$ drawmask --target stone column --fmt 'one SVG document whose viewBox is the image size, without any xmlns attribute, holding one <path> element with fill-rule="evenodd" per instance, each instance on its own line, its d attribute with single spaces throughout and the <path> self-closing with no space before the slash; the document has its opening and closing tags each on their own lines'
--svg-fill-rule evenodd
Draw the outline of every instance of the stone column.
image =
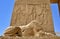
<svg viewBox="0 0 60 39">
<path fill-rule="evenodd" d="M 51 10 L 50 7 L 50 0 L 15 0 L 15 3 L 13 12 L 11 22 L 11 26 L 19 26 L 26 25 L 32 21 L 32 20 L 36 20 L 40 22 L 40 27 L 41 25 L 43 29 L 45 29 L 43 30 L 47 32 L 54 33 L 55 34 L 53 25 L 52 16 Z"/>
</svg>

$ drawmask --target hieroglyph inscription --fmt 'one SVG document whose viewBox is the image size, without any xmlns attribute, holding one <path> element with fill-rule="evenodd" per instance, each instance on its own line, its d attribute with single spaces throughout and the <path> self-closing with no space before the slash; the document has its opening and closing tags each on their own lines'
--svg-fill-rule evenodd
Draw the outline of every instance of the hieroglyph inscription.
<svg viewBox="0 0 60 39">
<path fill-rule="evenodd" d="M 40 27 L 41 25 L 42 27 L 45 31 L 54 33 L 53 23 L 52 18 L 52 14 L 50 8 L 50 1 L 48 0 L 16 0 L 16 2 L 14 8 L 11 22 L 11 26 L 21 26 L 26 25 L 32 21 L 32 20 L 36 20 L 40 23 Z"/>
<path fill-rule="evenodd" d="M 17 23 L 17 25 L 25 25 L 32 21 L 32 20 L 38 20 L 42 24 L 43 23 L 45 24 L 48 23 L 47 16 L 48 16 L 48 11 L 49 11 L 48 4 L 47 3 L 43 3 L 43 5 L 42 4 L 27 4 L 27 5 L 21 5 L 21 4 L 20 5 L 17 5 L 17 7 L 14 8 L 17 8 L 15 12 L 18 13 L 16 14 L 17 18 L 16 18 L 16 23 Z M 45 21 L 46 23 L 43 22 Z M 18 8 L 17 7 L 18 7 Z M 46 20 L 45 20 L 46 19 Z"/>
</svg>

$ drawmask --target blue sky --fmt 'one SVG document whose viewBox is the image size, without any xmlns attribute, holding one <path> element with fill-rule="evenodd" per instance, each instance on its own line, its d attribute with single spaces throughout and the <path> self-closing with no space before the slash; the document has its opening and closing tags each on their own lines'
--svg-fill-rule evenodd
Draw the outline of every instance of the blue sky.
<svg viewBox="0 0 60 39">
<path fill-rule="evenodd" d="M 14 0 L 0 0 L 0 35 L 2 35 L 7 27 L 10 25 L 12 13 L 14 5 Z M 55 32 L 60 32 L 59 28 L 60 30 L 60 19 L 58 9 L 58 5 L 56 4 L 51 4 L 51 8 L 53 20 Z"/>
</svg>

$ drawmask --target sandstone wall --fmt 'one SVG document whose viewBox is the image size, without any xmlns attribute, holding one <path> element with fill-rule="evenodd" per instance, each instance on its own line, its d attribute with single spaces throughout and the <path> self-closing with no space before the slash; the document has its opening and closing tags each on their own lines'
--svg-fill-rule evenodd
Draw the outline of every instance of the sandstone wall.
<svg viewBox="0 0 60 39">
<path fill-rule="evenodd" d="M 50 7 L 50 0 L 15 0 L 15 4 L 12 16 L 11 22 L 11 26 L 19 26 L 26 25 L 32 21 L 32 20 L 36 20 L 40 22 L 40 27 L 41 25 L 43 29 L 47 32 L 54 33 L 54 31 L 52 19 L 52 15 Z"/>
</svg>

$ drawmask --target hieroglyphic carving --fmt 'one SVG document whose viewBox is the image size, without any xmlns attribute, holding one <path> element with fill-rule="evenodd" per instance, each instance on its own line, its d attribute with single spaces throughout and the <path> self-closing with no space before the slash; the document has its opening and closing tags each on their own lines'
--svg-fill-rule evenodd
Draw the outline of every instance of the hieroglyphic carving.
<svg viewBox="0 0 60 39">
<path fill-rule="evenodd" d="M 19 26 L 26 25 L 32 21 L 32 20 L 36 20 L 40 22 L 41 25 L 39 26 L 43 26 L 43 27 L 45 31 L 54 33 L 53 25 L 52 20 L 52 16 L 50 8 L 50 1 L 48 0 L 16 0 L 16 1 L 13 13 L 12 18 L 11 26 L 15 26 L 13 25 Z M 48 28 L 47 29 L 47 27 L 48 27 Z"/>
<path fill-rule="evenodd" d="M 19 20 L 21 19 L 21 16 L 22 16 L 23 20 L 22 21 L 24 20 L 24 17 L 26 18 L 25 20 L 26 20 L 26 22 L 25 22 L 27 24 L 28 21 L 27 21 L 28 19 L 34 20 L 34 19 L 39 19 L 39 21 L 41 21 L 43 17 L 44 18 L 44 12 L 46 12 L 46 10 L 44 10 L 46 7 L 45 5 L 44 7 L 39 4 L 28 4 L 28 5 L 19 5 L 18 7 L 19 7 L 16 11 L 16 13 L 19 13 L 17 14 L 17 18 Z M 17 22 L 19 22 L 18 24 L 20 23 L 18 20 Z M 43 8 L 42 7 L 43 7 Z M 47 14 L 47 13 L 46 13 Z M 26 16 L 26 17 L 25 17 Z M 26 17 L 27 17 L 27 18 Z M 41 19 L 41 20 L 40 19 Z M 30 21 L 29 21 L 30 22 Z M 22 22 L 21 23 L 22 23 Z M 22 25 L 23 25 L 23 24 Z"/>
</svg>

